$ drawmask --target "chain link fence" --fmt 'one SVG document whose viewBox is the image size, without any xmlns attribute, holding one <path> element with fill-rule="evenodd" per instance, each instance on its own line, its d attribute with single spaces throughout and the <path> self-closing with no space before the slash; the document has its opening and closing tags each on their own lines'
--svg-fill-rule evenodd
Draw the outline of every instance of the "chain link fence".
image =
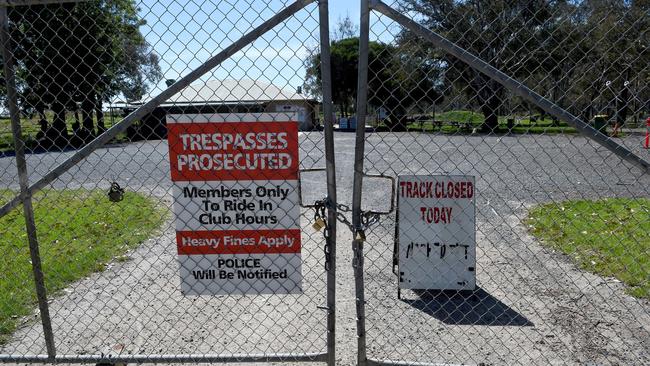
<svg viewBox="0 0 650 366">
<path fill-rule="evenodd" d="M 362 2 L 360 59 L 360 80 L 367 70 L 367 82 L 359 82 L 359 110 L 368 112 L 358 120 L 365 147 L 357 145 L 357 171 L 398 178 L 396 211 L 363 233 L 368 240 L 353 242 L 356 252 L 357 278 L 363 277 L 355 292 L 362 298 L 358 307 L 359 364 L 510 364 L 629 365 L 650 363 L 650 316 L 648 300 L 649 204 L 648 152 L 643 145 L 648 107 L 648 5 L 641 2 L 571 2 L 431 1 L 407 0 L 385 4 L 378 1 Z M 362 173 L 355 177 L 356 202 L 387 202 L 386 189 L 361 189 Z M 364 5 L 372 9 L 365 18 Z"/>
<path fill-rule="evenodd" d="M 2 111 L 0 121 L 0 247 L 7 258 L 0 267 L 0 363 L 194 362 L 326 362 L 330 364 L 641 365 L 650 363 L 650 182 L 644 137 L 650 112 L 649 5 L 641 1 L 508 2 L 498 1 L 362 1 L 359 28 L 348 16 L 329 30 L 327 1 L 92 1 L 58 3 L 19 1 L 0 2 L 3 51 Z M 338 267 L 335 241 L 353 244 L 339 247 Z"/>
<path fill-rule="evenodd" d="M 304 61 L 310 53 L 321 53 L 319 5 L 310 1 L 126 1 L 42 2 L 2 4 L 4 59 L 3 107 L 2 135 L 2 251 L 9 260 L 1 267 L 0 362 L 28 362 L 214 362 L 331 361 L 333 354 L 333 270 L 327 268 L 335 260 L 323 233 L 336 235 L 334 222 L 320 232 L 308 229 L 314 214 L 309 205 L 327 195 L 325 137 L 322 101 L 302 91 Z M 327 19 L 326 3 L 322 15 Z"/>
</svg>

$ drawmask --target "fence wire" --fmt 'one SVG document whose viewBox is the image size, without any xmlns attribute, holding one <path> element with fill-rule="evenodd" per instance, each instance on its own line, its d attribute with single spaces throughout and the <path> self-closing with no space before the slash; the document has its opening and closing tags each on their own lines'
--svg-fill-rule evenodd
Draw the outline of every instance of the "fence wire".
<svg viewBox="0 0 650 366">
<path fill-rule="evenodd" d="M 0 363 L 129 361 L 144 362 L 334 361 L 334 249 L 325 243 L 336 239 L 335 218 L 345 224 L 337 238 L 365 242 L 364 253 L 343 250 L 337 282 L 341 293 L 336 362 L 343 364 L 403 363 L 512 365 L 650 365 L 650 182 L 646 136 L 650 114 L 649 5 L 643 1 L 453 1 L 397 0 L 388 4 L 402 19 L 376 1 L 362 1 L 361 32 L 348 17 L 332 27 L 331 71 L 321 61 L 319 26 L 328 31 L 316 2 L 268 1 L 93 0 L 76 3 L 7 7 L 7 26 L 16 75 L 17 104 L 26 158 L 16 146 L 7 108 L 11 107 L 7 67 L 0 88 L 2 107 L 0 122 L 0 248 L 7 259 L 0 263 Z M 244 229 L 254 238 L 268 233 L 300 241 L 300 252 L 218 253 L 223 260 L 256 259 L 286 269 L 286 281 L 218 281 L 205 265 L 217 262 L 210 249 L 182 247 L 183 240 L 222 238 Z M 255 137 L 226 153 L 242 150 L 248 144 L 297 149 L 297 161 L 282 178 L 265 171 L 210 179 L 179 168 L 182 164 L 199 168 L 224 160 L 213 152 L 224 142 L 214 123 Z M 406 183 L 433 176 L 451 176 L 472 183 L 472 196 L 462 206 L 444 207 L 407 193 Z M 476 69 L 480 59 L 589 126 L 555 117 L 518 88 L 510 88 Z M 332 72 L 332 94 L 338 130 L 335 139 L 340 202 L 337 206 L 333 158 L 329 160 L 324 120 L 329 117 L 326 70 Z M 436 33 L 475 57 L 473 67 L 434 44 L 407 20 Z M 461 228 L 446 229 L 447 243 L 417 220 L 443 225 L 459 218 L 469 223 L 475 217 L 475 248 Z M 465 290 L 442 290 L 403 285 L 403 281 L 431 281 L 451 278 Z M 364 36 L 363 7 L 370 3 L 368 51 L 358 47 Z M 27 230 L 22 206 L 32 199 L 36 231 Z M 36 295 L 33 270 L 40 256 L 45 291 Z M 247 211 L 268 219 L 244 225 L 235 217 Z M 215 200 L 184 201 L 193 186 Z M 358 83 L 359 59 L 368 56 L 367 82 Z M 177 157 L 187 149 L 211 157 L 192 161 Z M 273 151 L 263 151 L 272 165 L 279 161 Z M 367 89 L 367 101 L 359 104 L 358 89 Z M 317 208 L 297 208 L 297 196 L 304 205 L 318 203 Z M 262 195 L 283 198 L 259 204 Z M 363 269 L 354 279 L 349 266 Z M 352 341 L 355 330 L 359 337 L 356 353 Z M 197 211 L 209 221 L 197 224 Z M 419 255 L 419 265 L 405 260 Z M 355 141 L 354 128 L 365 132 Z M 225 188 L 233 200 L 222 197 Z"/>
<path fill-rule="evenodd" d="M 91 362 L 106 358 L 154 362 L 327 360 L 327 283 L 324 234 L 310 228 L 314 215 L 312 208 L 299 208 L 298 170 L 318 170 L 304 174 L 301 203 L 309 204 L 326 196 L 324 134 L 320 101 L 302 91 L 303 65 L 308 55 L 320 52 L 318 4 L 290 1 L 93 1 L 8 8 L 10 49 L 15 59 L 18 99 L 30 183 L 45 182 L 33 190 L 34 212 L 47 296 L 57 362 Z M 47 349 L 36 301 L 22 213 L 10 205 L 20 189 L 9 122 L 3 119 L 0 128 L 2 202 L 8 214 L 0 219 L 0 245 L 8 261 L 3 261 L 0 297 L 0 352 L 3 362 L 53 361 L 51 349 Z M 242 229 L 257 242 L 255 249 L 228 247 L 203 247 L 193 251 L 184 246 L 186 230 L 198 233 L 199 237 L 224 238 Z M 244 169 L 237 177 L 223 174 L 228 159 L 211 151 L 221 149 L 231 155 L 257 149 L 262 153 L 250 157 L 245 163 L 268 167 L 260 173 Z M 160 101 L 125 129 L 117 123 L 157 99 L 157 95 L 199 71 L 206 72 L 182 90 Z M 121 132 L 53 179 L 47 178 L 57 166 L 65 165 L 99 135 L 115 127 Z M 179 168 L 169 154 L 185 150 L 210 157 L 187 165 L 212 171 L 212 175 Z M 220 281 L 223 271 L 238 277 L 244 259 L 250 275 L 271 280 Z M 293 149 L 284 178 L 271 170 L 282 163 L 274 150 Z M 263 237 L 285 241 L 285 251 L 260 244 Z M 219 52 L 232 52 L 215 67 L 201 65 Z M 274 27 L 265 22 L 279 14 L 287 18 Z M 195 188 L 199 191 L 192 200 L 182 200 Z M 262 26 L 260 38 L 247 36 Z M 9 104 L 3 83 L 3 105 Z M 276 276 L 263 271 L 269 268 L 280 272 Z M 220 120 L 226 131 L 214 127 Z"/>
<path fill-rule="evenodd" d="M 599 365 L 642 364 L 650 363 L 650 310 L 648 298 L 650 238 L 648 228 L 650 216 L 650 179 L 645 169 L 634 166 L 562 121 L 432 43 L 371 1 L 369 57 L 367 92 L 368 108 L 365 130 L 364 173 L 399 177 L 406 182 L 417 180 L 411 176 L 472 176 L 475 180 L 476 289 L 461 291 L 402 286 L 402 274 L 414 273 L 410 279 L 434 282 L 449 278 L 465 278 L 472 253 L 456 256 L 452 252 L 472 242 L 458 225 L 444 226 L 445 216 L 419 212 L 422 205 L 445 205 L 444 200 L 426 199 L 412 203 L 417 195 L 398 185 L 398 211 L 381 220 L 378 226 L 366 231 L 364 279 L 366 346 L 368 364 L 402 361 L 438 364 Z M 642 161 L 650 158 L 644 144 L 650 97 L 648 86 L 648 7 L 646 3 L 585 1 L 571 2 L 431 1 L 409 0 L 388 3 L 403 15 L 452 42 L 602 132 L 595 140 L 618 143 Z M 363 201 L 387 206 L 386 188 L 363 189 Z M 446 219 L 471 222 L 473 207 L 456 210 Z M 437 227 L 422 231 L 421 220 Z M 421 261 L 405 261 L 411 255 Z"/>
</svg>

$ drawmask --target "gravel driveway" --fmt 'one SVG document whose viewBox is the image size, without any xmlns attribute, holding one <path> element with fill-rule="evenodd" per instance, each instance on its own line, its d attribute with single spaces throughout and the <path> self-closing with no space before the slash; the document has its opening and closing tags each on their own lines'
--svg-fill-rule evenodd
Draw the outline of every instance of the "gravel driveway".
<svg viewBox="0 0 650 366">
<path fill-rule="evenodd" d="M 576 269 L 565 256 L 545 249 L 527 233 L 522 221 L 531 206 L 541 202 L 619 196 L 650 197 L 650 178 L 585 138 L 572 136 L 457 136 L 376 133 L 368 134 L 366 166 L 367 173 L 402 174 L 465 174 L 477 176 L 477 282 L 480 288 L 472 295 L 403 293 L 402 300 L 397 299 L 397 281 L 391 270 L 395 215 L 389 215 L 367 232 L 366 259 L 366 298 L 368 356 L 372 358 L 458 364 L 506 364 L 635 365 L 650 364 L 650 303 L 626 295 L 622 284 L 613 279 L 596 276 Z M 302 210 L 304 295 L 263 296 L 189 297 L 180 296 L 172 222 L 165 222 L 159 235 L 147 241 L 130 254 L 131 260 L 112 264 L 108 270 L 73 284 L 50 303 L 58 354 L 137 354 L 321 352 L 325 350 L 325 294 L 325 274 L 323 268 L 322 235 L 311 230 L 311 211 Z M 149 193 L 166 205 L 172 205 L 166 142 L 149 141 L 101 149 L 51 185 L 55 188 L 71 187 L 106 188 L 113 179 L 128 189 Z M 337 294 L 337 358 L 340 364 L 354 364 L 356 355 L 355 304 L 350 232 L 341 225 L 338 233 Z M 354 134 L 336 133 L 338 193 L 340 202 L 351 202 Z M 17 331 L 12 341 L 1 348 L 3 354 L 45 354 L 39 323 L 33 316 Z M 304 168 L 324 167 L 321 133 L 305 133 L 301 135 L 301 160 Z M 389 188 L 383 180 L 366 180 L 364 203 L 373 208 L 388 208 Z M 49 153 L 29 156 L 32 181 L 72 153 Z M 326 190 L 322 173 L 303 175 L 305 201 L 321 198 Z M 13 158 L 0 160 L 2 186 L 18 187 Z M 630 137 L 624 142 L 648 158 L 648 151 L 640 149 L 639 137 Z"/>
</svg>

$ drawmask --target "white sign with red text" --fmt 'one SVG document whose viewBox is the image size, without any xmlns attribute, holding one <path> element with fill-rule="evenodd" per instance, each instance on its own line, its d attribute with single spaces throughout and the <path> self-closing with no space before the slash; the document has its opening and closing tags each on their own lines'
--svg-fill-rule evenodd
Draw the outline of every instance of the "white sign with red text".
<svg viewBox="0 0 650 366">
<path fill-rule="evenodd" d="M 398 230 L 399 256 L 399 287 L 403 289 L 457 290 L 474 290 L 476 285 L 476 247 L 475 224 L 475 180 L 473 176 L 429 176 L 410 175 L 398 177 Z"/>
<path fill-rule="evenodd" d="M 177 254 L 180 265 L 181 290 L 184 295 L 256 294 L 285 294 L 302 292 L 301 251 L 301 235 L 298 187 L 298 123 L 295 113 L 250 113 L 246 114 L 195 114 L 167 116 L 168 137 L 176 223 Z"/>
</svg>

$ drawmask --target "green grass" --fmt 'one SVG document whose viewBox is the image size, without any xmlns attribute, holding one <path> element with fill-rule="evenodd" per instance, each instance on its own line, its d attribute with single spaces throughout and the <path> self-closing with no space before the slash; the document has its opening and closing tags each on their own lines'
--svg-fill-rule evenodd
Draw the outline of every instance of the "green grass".
<svg viewBox="0 0 650 366">
<path fill-rule="evenodd" d="M 436 120 L 449 121 L 454 121 L 463 123 L 468 122 L 475 124 L 480 124 L 483 120 L 483 115 L 479 112 L 475 112 L 464 110 L 453 110 L 436 114 Z"/>
<path fill-rule="evenodd" d="M 407 130 L 425 132 L 436 132 L 446 134 L 468 133 L 475 128 L 479 128 L 483 122 L 484 118 L 482 113 L 465 110 L 453 110 L 435 114 L 436 121 L 442 121 L 442 126 L 434 126 L 430 120 L 412 123 L 407 126 Z M 515 126 L 511 132 L 517 134 L 564 134 L 568 133 L 573 134 L 578 133 L 575 129 L 562 122 L 554 123 L 552 119 L 548 118 L 543 119 L 537 118 L 531 119 L 530 116 L 513 116 L 509 117 L 499 117 L 499 131 L 504 132 L 508 131 L 507 124 L 507 118 L 515 118 Z M 458 126 L 453 125 L 455 122 Z"/>
<path fill-rule="evenodd" d="M 609 198 L 597 201 L 571 201 L 542 205 L 535 208 L 530 212 L 527 222 L 532 233 L 541 240 L 544 245 L 562 252 L 571 257 L 580 268 L 600 275 L 614 277 L 628 285 L 627 292 L 636 297 L 650 299 L 650 199 Z"/>
<path fill-rule="evenodd" d="M 38 121 L 38 117 L 26 118 L 21 119 L 21 127 L 23 135 L 28 147 L 35 147 L 36 134 L 41 130 Z M 13 151 L 14 149 L 12 130 L 10 119 L 4 118 L 0 118 L 0 151 Z M 68 133 L 72 136 L 73 132 L 72 125 L 75 121 L 72 114 L 68 112 L 66 121 L 68 129 Z M 104 117 L 105 128 L 109 128 L 112 126 L 111 115 L 107 112 Z M 116 113 L 113 119 L 116 124 L 118 122 L 123 118 Z M 49 122 L 51 123 L 53 117 L 51 112 L 46 112 L 46 116 Z M 126 139 L 126 135 L 123 133 L 116 138 L 117 141 L 121 141 Z M 97 127 L 96 118 L 94 121 L 95 128 Z"/>
<path fill-rule="evenodd" d="M 36 195 L 33 202 L 39 243 L 48 296 L 55 295 L 72 282 L 104 269 L 108 262 L 125 260 L 125 253 L 151 236 L 161 225 L 168 213 L 151 198 L 132 192 L 126 192 L 123 201 L 115 203 L 109 201 L 105 192 L 97 190 L 47 190 Z M 5 259 L 0 262 L 0 334 L 0 344 L 6 341 L 23 317 L 31 314 L 36 304 L 36 298 L 22 208 L 18 208 L 0 219 L 0 251 Z M 0 201 L 7 202 L 15 193 L 10 191 L 0 189 Z"/>
</svg>

